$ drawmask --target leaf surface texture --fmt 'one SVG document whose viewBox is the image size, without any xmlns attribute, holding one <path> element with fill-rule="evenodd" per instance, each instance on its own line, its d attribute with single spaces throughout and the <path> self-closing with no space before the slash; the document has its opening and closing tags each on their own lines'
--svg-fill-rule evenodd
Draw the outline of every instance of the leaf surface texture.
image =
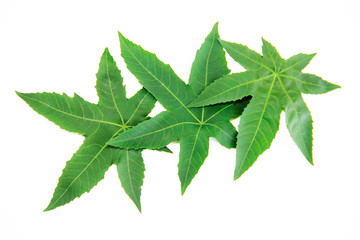
<svg viewBox="0 0 360 240">
<path fill-rule="evenodd" d="M 215 137 L 223 145 L 228 148 L 234 148 L 236 144 L 236 137 L 237 131 L 229 121 L 240 116 L 249 99 L 240 101 L 199 108 L 190 108 L 186 106 L 195 99 L 197 95 L 215 80 L 229 73 L 223 48 L 218 40 L 217 23 L 212 30 L 197 53 L 191 69 L 189 84 L 185 84 L 175 73 L 169 65 L 163 63 L 153 54 L 146 51 L 141 47 L 131 42 L 119 33 L 122 55 L 130 71 L 136 76 L 139 81 L 167 110 L 133 128 L 111 140 L 108 144 L 119 147 L 140 149 L 145 148 L 160 148 L 172 142 L 180 142 L 180 152 L 178 168 L 178 172 L 181 183 L 181 190 L 183 194 L 200 168 L 208 154 L 209 144 L 209 137 Z"/>
<path fill-rule="evenodd" d="M 98 104 L 89 103 L 79 96 L 70 97 L 65 94 L 47 93 L 16 93 L 37 112 L 67 131 L 78 133 L 86 137 L 83 144 L 67 163 L 60 178 L 52 199 L 45 211 L 51 210 L 67 203 L 89 191 L 103 178 L 105 173 L 112 164 L 116 164 L 120 180 L 125 191 L 141 212 L 140 198 L 145 169 L 140 149 L 136 150 L 115 148 L 107 145 L 108 141 L 130 129 L 148 118 L 147 116 L 153 108 L 156 100 L 148 91 L 142 89 L 129 99 L 126 98 L 126 92 L 121 74 L 108 50 L 104 50 L 99 66 L 96 88 L 99 98 Z M 169 151 L 166 147 L 162 146 L 162 151 Z"/>
<path fill-rule="evenodd" d="M 194 107 L 201 107 L 214 104 L 224 103 L 241 99 L 247 96 L 252 96 L 252 99 L 242 115 L 238 129 L 236 163 L 234 179 L 238 178 L 253 165 L 256 160 L 265 150 L 269 148 L 279 128 L 280 111 L 285 110 L 287 126 L 291 136 L 308 161 L 313 165 L 312 148 L 312 119 L 309 111 L 302 97 L 301 93 L 319 94 L 328 92 L 339 87 L 322 79 L 318 76 L 301 72 L 316 54 L 298 54 L 286 60 L 282 59 L 278 52 L 270 43 L 263 39 L 262 56 L 243 45 L 220 40 L 222 45 L 232 58 L 244 67 L 247 71 L 228 75 L 217 80 L 203 91 L 189 106 Z"/>
</svg>

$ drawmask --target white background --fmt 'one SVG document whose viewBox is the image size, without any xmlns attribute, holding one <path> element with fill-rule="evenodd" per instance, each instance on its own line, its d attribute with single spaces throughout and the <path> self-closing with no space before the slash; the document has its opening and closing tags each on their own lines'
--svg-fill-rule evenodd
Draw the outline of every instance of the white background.
<svg viewBox="0 0 360 240">
<path fill-rule="evenodd" d="M 360 239 L 360 130 L 359 123 L 360 15 L 356 0 L 328 1 L 257 1 L 253 0 L 239 1 L 68 1 L 9 1 L 0 1 L 0 94 L 1 114 L 0 203 L 0 239 L 210 239 L 308 239 Z M 260 52 L 262 36 L 276 46 L 284 59 L 300 52 L 318 54 L 305 70 L 343 87 L 327 94 L 304 96 L 314 120 L 314 168 L 307 162 L 290 137 L 282 114 L 280 129 L 270 149 L 263 154 L 248 172 L 234 183 L 235 150 L 222 147 L 215 140 L 211 140 L 209 156 L 183 197 L 181 197 L 177 169 L 179 145 L 175 143 L 170 145 L 175 154 L 144 151 L 146 170 L 142 198 L 143 214 L 139 213 L 121 187 L 114 167 L 110 168 L 105 177 L 91 192 L 65 206 L 49 212 L 42 212 L 49 202 L 65 163 L 82 143 L 82 136 L 66 132 L 33 111 L 15 94 L 15 90 L 26 92 L 65 92 L 70 95 L 74 92 L 92 102 L 97 102 L 95 83 L 99 60 L 105 46 L 109 48 L 124 76 L 129 97 L 141 87 L 127 70 L 121 58 L 117 35 L 118 30 L 131 40 L 156 53 L 161 60 L 170 64 L 178 75 L 186 81 L 196 51 L 217 20 L 222 39 L 245 44 Z M 229 66 L 234 72 L 243 70 L 228 57 Z M 158 105 L 153 115 L 162 110 Z"/>
</svg>

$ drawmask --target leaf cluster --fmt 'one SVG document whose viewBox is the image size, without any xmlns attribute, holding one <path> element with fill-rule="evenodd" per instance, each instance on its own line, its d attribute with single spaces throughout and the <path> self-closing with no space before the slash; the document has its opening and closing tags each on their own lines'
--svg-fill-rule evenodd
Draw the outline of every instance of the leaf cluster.
<svg viewBox="0 0 360 240">
<path fill-rule="evenodd" d="M 85 137 L 84 143 L 67 163 L 64 169 L 49 205 L 45 210 L 47 211 L 63 205 L 91 190 L 103 177 L 110 165 L 116 165 L 120 181 L 125 191 L 141 212 L 140 198 L 145 168 L 141 153 L 143 149 L 171 152 L 166 146 L 173 142 L 180 142 L 178 173 L 181 184 L 181 193 L 183 194 L 199 170 L 208 155 L 210 137 L 214 138 L 225 148 L 236 148 L 236 163 L 234 179 L 239 178 L 271 144 L 279 127 L 280 112 L 285 111 L 287 127 L 294 141 L 309 162 L 313 165 L 312 148 L 312 119 L 301 93 L 310 94 L 326 93 L 339 87 L 324 80 L 318 76 L 301 72 L 316 54 L 299 54 L 285 60 L 270 43 L 263 39 L 262 55 L 241 44 L 228 42 L 220 39 L 216 23 L 196 54 L 187 84 L 177 76 L 170 66 L 162 62 L 158 57 L 132 42 L 119 33 L 121 54 L 129 70 L 144 87 L 128 100 L 121 73 L 107 48 L 100 59 L 96 88 L 100 101 L 96 104 L 88 102 L 76 94 L 72 97 L 53 93 L 16 93 L 33 109 L 67 131 L 78 133 Z M 225 56 L 225 51 L 247 71 L 238 73 L 230 73 Z M 157 100 L 166 110 L 152 118 L 148 117 Z M 237 131 L 230 121 L 241 116 Z"/>
</svg>

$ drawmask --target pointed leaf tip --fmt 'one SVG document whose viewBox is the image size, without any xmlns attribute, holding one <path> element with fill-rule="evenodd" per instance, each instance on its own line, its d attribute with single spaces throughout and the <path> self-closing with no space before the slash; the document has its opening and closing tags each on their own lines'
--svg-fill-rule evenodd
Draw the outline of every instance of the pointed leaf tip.
<svg viewBox="0 0 360 240">
<path fill-rule="evenodd" d="M 317 54 L 318 53 L 312 53 L 308 55 L 311 57 L 310 58 L 310 62 Z"/>
<path fill-rule="evenodd" d="M 268 41 L 263 37 L 261 37 L 261 38 L 263 45 L 268 45 L 275 49 L 275 47 Z"/>
<path fill-rule="evenodd" d="M 118 30 L 118 34 L 120 41 L 124 39 L 126 39 L 123 34 L 119 31 Z"/>
<path fill-rule="evenodd" d="M 332 91 L 336 89 L 341 89 L 343 88 L 339 85 L 327 82 L 329 83 L 327 84 L 331 84 L 331 87 L 328 92 Z"/>
<path fill-rule="evenodd" d="M 43 211 L 44 212 L 48 212 L 53 210 L 61 206 L 64 206 L 62 205 L 56 205 L 56 201 L 55 203 L 51 202 L 54 200 L 52 198 L 50 202 L 48 205 Z"/>
<path fill-rule="evenodd" d="M 316 53 L 311 53 L 313 54 L 309 54 L 310 58 L 309 62 L 318 54 Z"/>
<path fill-rule="evenodd" d="M 181 186 L 181 196 L 183 196 L 187 188 L 187 186 L 184 186 L 182 183 Z"/>
<path fill-rule="evenodd" d="M 123 43 L 126 39 L 122 34 L 122 32 L 121 34 L 118 30 L 118 34 L 120 45 L 121 47 L 123 44 Z"/>
<path fill-rule="evenodd" d="M 235 171 L 234 173 L 233 180 L 234 181 L 235 181 L 241 177 L 243 173 L 239 174 Z"/>
<path fill-rule="evenodd" d="M 51 205 L 51 203 L 42 211 L 44 212 L 48 212 L 54 209 Z"/>
<path fill-rule="evenodd" d="M 213 29 L 214 30 L 218 31 L 218 26 L 219 22 L 218 21 L 214 24 Z"/>
<path fill-rule="evenodd" d="M 308 158 L 307 156 L 306 158 L 311 165 L 314 166 L 313 157 L 311 152 L 311 156 Z"/>
<path fill-rule="evenodd" d="M 135 204 L 140 214 L 142 214 L 141 204 L 139 202 L 139 206 L 138 204 Z"/>
<path fill-rule="evenodd" d="M 156 150 L 168 153 L 173 153 L 172 150 L 167 147 L 163 147 L 165 148 L 156 149 Z"/>
<path fill-rule="evenodd" d="M 233 181 L 235 181 L 241 177 L 248 169 L 244 170 L 240 170 L 236 171 L 236 169 L 234 172 Z"/>
<path fill-rule="evenodd" d="M 263 43 L 270 43 L 266 40 L 265 39 L 262 35 L 261 39 Z"/>
<path fill-rule="evenodd" d="M 24 96 L 27 94 L 25 93 L 19 92 L 15 90 L 16 95 L 23 99 L 23 95 Z"/>
<path fill-rule="evenodd" d="M 262 39 L 263 47 L 266 46 L 271 48 L 271 49 L 276 51 L 277 52 L 276 48 L 273 46 L 275 45 L 273 45 L 263 37 L 260 39 Z M 277 54 L 279 54 L 278 52 Z"/>
</svg>

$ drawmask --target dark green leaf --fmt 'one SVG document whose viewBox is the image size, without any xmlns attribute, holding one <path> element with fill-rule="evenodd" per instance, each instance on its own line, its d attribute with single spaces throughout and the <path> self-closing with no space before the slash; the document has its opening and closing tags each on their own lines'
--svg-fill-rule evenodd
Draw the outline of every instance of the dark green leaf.
<svg viewBox="0 0 360 240">
<path fill-rule="evenodd" d="M 126 192 L 134 202 L 140 212 L 141 212 L 140 196 L 141 194 L 141 186 L 143 185 L 143 181 L 145 168 L 143 160 L 141 155 L 141 151 L 137 150 L 121 150 L 120 153 L 120 160 L 117 164 L 118 175 L 122 185 Z"/>
<path fill-rule="evenodd" d="M 213 29 L 197 52 L 191 71 L 190 79 L 188 86 L 174 73 L 170 66 L 163 63 L 153 54 L 146 51 L 139 46 L 131 42 L 120 34 L 121 53 L 130 71 L 137 77 L 139 81 L 167 110 L 158 115 L 111 140 L 109 144 L 114 146 L 128 148 L 158 148 L 174 141 L 180 141 L 179 177 L 181 181 L 181 189 L 183 194 L 208 155 L 209 137 L 215 137 L 226 147 L 236 147 L 236 130 L 229 121 L 240 116 L 249 99 L 232 103 L 200 108 L 190 108 L 186 105 L 194 100 L 198 94 L 216 79 L 221 77 L 229 72 L 225 58 L 225 54 L 218 40 L 217 23 Z"/>
<path fill-rule="evenodd" d="M 60 178 L 52 199 L 45 211 L 51 210 L 67 203 L 89 191 L 103 178 L 106 171 L 113 164 L 117 164 L 119 177 L 125 191 L 141 211 L 140 196 L 144 173 L 144 165 L 141 156 L 141 150 L 128 150 L 107 146 L 107 142 L 116 136 L 130 129 L 148 118 L 147 116 L 153 108 L 156 101 L 152 95 L 144 89 L 139 90 L 131 99 L 126 99 L 126 93 L 122 78 L 114 60 L 106 48 L 100 61 L 96 87 L 99 98 L 98 105 L 90 103 L 76 95 L 72 98 L 64 94 L 60 95 L 55 93 L 16 93 L 36 111 L 64 129 L 70 131 L 82 134 L 86 137 L 84 143 L 67 163 Z M 171 151 L 162 145 L 160 151 Z"/>
</svg>

